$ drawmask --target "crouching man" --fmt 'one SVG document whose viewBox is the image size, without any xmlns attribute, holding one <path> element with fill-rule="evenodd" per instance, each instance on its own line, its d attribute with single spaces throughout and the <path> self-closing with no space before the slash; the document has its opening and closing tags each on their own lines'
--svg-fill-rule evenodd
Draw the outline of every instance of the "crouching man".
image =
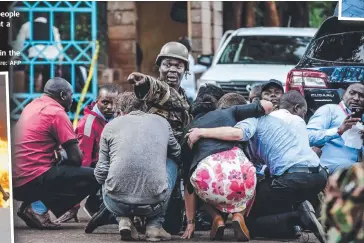
<svg viewBox="0 0 364 243">
<path fill-rule="evenodd" d="M 177 174 L 177 165 L 169 159 L 178 160 L 180 153 L 180 146 L 173 135 L 173 131 L 166 119 L 154 114 L 146 114 L 147 108 L 145 102 L 137 99 L 134 93 L 127 92 L 119 95 L 115 108 L 117 117 L 106 125 L 102 133 L 100 144 L 99 160 L 96 166 L 95 173 L 96 179 L 102 186 L 105 207 L 115 215 L 119 223 L 119 230 L 122 240 L 139 240 L 139 235 L 130 218 L 135 216 L 146 217 L 146 241 L 170 240 L 171 236 L 162 227 L 169 199 L 176 182 Z"/>
</svg>

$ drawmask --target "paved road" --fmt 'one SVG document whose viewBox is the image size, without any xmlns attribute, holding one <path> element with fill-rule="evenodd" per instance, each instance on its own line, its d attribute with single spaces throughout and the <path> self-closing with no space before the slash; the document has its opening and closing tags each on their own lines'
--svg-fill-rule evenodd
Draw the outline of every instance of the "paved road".
<svg viewBox="0 0 364 243">
<path fill-rule="evenodd" d="M 11 234 L 10 217 L 10 209 L 8 208 L 0 208 L 0 235 L 1 243 L 11 243 Z"/>
<path fill-rule="evenodd" d="M 14 214 L 15 234 L 14 232 L 15 243 L 50 243 L 48 242 L 57 243 L 99 243 L 104 242 L 113 243 L 117 243 L 121 242 L 116 225 L 103 226 L 99 228 L 92 234 L 84 234 L 84 228 L 87 223 L 88 218 L 82 210 L 80 210 L 79 215 L 80 223 L 68 223 L 64 225 L 62 230 L 52 231 L 42 231 L 32 230 L 26 227 L 24 223 Z M 276 241 L 269 239 L 255 240 L 249 241 L 252 243 L 264 243 L 291 242 L 299 242 L 316 243 L 318 242 L 313 235 L 309 235 L 309 238 L 307 242 L 307 234 L 305 237 L 299 240 L 282 240 Z M 208 236 L 208 232 L 196 232 L 193 240 L 187 242 L 211 242 Z M 233 233 L 232 229 L 226 229 L 224 241 L 234 242 Z M 178 236 L 173 236 L 173 242 L 177 241 L 182 242 L 183 240 Z"/>
</svg>

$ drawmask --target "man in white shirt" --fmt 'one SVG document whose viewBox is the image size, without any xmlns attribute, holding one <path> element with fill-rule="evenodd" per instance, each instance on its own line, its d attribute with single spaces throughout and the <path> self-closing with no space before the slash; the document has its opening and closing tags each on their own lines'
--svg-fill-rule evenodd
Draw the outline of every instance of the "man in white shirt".
<svg viewBox="0 0 364 243">
<path fill-rule="evenodd" d="M 303 96 L 297 91 L 290 91 L 282 95 L 280 102 L 279 109 L 269 114 L 282 120 L 289 125 L 291 129 L 297 132 L 302 143 L 306 144 L 309 144 L 308 133 L 306 128 L 306 124 L 304 118 L 307 112 L 307 104 Z"/>
<path fill-rule="evenodd" d="M 308 133 L 305 120 L 304 122 L 307 111 L 307 103 L 304 97 L 297 91 L 290 91 L 282 96 L 282 100 L 280 102 L 279 109 L 269 114 L 281 119 L 291 126 L 291 128 L 298 131 L 298 134 L 303 135 L 300 137 L 303 143 L 309 142 L 308 137 Z M 313 151 L 320 157 L 322 153 L 321 149 L 317 147 L 312 147 Z"/>
<path fill-rule="evenodd" d="M 61 43 L 60 33 L 57 27 L 52 26 L 52 33 L 48 22 L 47 13 L 40 12 L 36 12 L 34 15 L 34 19 L 32 22 L 28 21 L 22 25 L 18 33 L 15 43 L 13 47 L 15 51 L 20 51 L 26 54 L 30 60 L 36 57 L 37 61 L 50 60 L 55 61 L 62 62 L 63 58 L 63 47 Z M 44 83 L 51 78 L 50 71 L 51 67 L 48 65 L 39 64 L 35 65 L 36 71 L 35 69 L 36 74 L 42 74 L 42 83 L 37 85 L 36 90 L 43 90 Z M 31 42 L 45 42 L 41 43 L 34 44 Z M 30 42 L 29 44 L 25 44 L 26 40 Z"/>
<path fill-rule="evenodd" d="M 303 95 L 302 95 L 297 91 L 289 91 L 281 96 L 279 103 L 279 109 L 272 112 L 269 115 L 280 119 L 285 123 L 289 125 L 288 128 L 292 130 L 292 134 L 298 137 L 299 143 L 299 147 L 309 147 L 309 141 L 308 132 L 306 128 L 306 122 L 304 121 L 307 111 L 307 103 Z M 294 230 L 297 236 L 301 235 L 300 231 L 301 231 L 300 227 L 293 223 L 287 223 L 286 225 L 288 233 L 291 226 Z M 279 222 L 290 222 L 289 214 L 284 214 L 277 216 L 281 221 Z M 315 212 L 319 213 L 321 210 L 319 201 L 311 200 L 314 205 Z M 314 150 L 310 150 L 310 156 L 315 157 L 319 160 Z M 308 201 L 305 203 L 309 205 Z M 262 167 L 265 168 L 265 166 Z"/>
<path fill-rule="evenodd" d="M 301 146 L 305 146 L 309 145 L 309 137 L 308 132 L 306 126 L 306 122 L 304 121 L 307 111 L 307 103 L 303 95 L 302 95 L 297 91 L 291 90 L 293 91 L 289 91 L 282 96 L 280 101 L 279 110 L 273 111 L 270 115 L 274 116 L 280 119 L 289 125 L 290 129 L 297 131 L 301 145 Z M 316 209 L 315 211 L 319 213 L 321 211 L 320 206 L 320 201 L 313 202 Z M 311 150 L 319 156 L 321 155 L 321 150 L 313 146 Z"/>
<path fill-rule="evenodd" d="M 19 31 L 14 48 L 17 51 L 21 51 L 24 47 L 24 42 L 28 40 L 29 41 L 47 41 L 51 42 L 51 37 L 49 25 L 48 20 L 45 13 L 35 13 L 33 22 L 29 21 L 23 24 Z M 59 31 L 57 27 L 53 26 L 52 29 L 53 38 L 52 39 L 52 45 L 36 44 L 28 49 L 29 54 L 28 55 L 29 58 L 33 58 L 36 57 L 44 59 L 53 60 L 58 58 L 58 62 L 63 60 L 62 52 L 63 48 L 61 41 Z M 33 28 L 33 36 L 31 36 L 30 29 L 32 24 Z"/>
</svg>

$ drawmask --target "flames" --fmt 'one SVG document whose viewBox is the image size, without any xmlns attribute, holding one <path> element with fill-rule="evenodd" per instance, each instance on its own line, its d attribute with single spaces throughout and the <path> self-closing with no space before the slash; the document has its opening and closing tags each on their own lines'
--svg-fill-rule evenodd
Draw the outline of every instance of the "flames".
<svg viewBox="0 0 364 243">
<path fill-rule="evenodd" d="M 10 192 L 9 183 L 9 165 L 8 146 L 8 142 L 4 140 L 0 139 L 0 183 L 3 188 L 6 192 Z M 3 207 L 9 208 L 10 204 L 10 200 L 9 200 L 5 202 L 2 197 L 2 195 L 0 192 L 0 208 Z"/>
</svg>

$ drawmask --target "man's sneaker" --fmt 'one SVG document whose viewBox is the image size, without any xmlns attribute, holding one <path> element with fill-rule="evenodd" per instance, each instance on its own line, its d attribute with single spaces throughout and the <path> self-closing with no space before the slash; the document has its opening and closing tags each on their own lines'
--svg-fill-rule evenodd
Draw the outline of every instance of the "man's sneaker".
<svg viewBox="0 0 364 243">
<path fill-rule="evenodd" d="M 155 242 L 156 241 L 167 241 L 172 239 L 171 235 L 168 233 L 161 227 L 160 228 L 152 226 L 148 227 L 147 225 L 146 230 L 146 239 L 147 241 L 151 241 Z"/>
<path fill-rule="evenodd" d="M 130 218 L 125 217 L 121 217 L 119 223 L 119 232 L 121 236 L 121 240 L 124 241 L 135 241 L 139 240 L 139 235 L 134 225 L 130 219 Z"/>
<path fill-rule="evenodd" d="M 326 243 L 326 234 L 323 227 L 322 226 L 316 217 L 314 208 L 310 202 L 306 200 L 298 206 L 297 210 L 302 213 L 301 214 L 301 221 L 303 225 L 304 230 L 311 230 L 315 235 L 321 243 Z"/>
<path fill-rule="evenodd" d="M 69 210 L 60 217 L 54 222 L 59 223 L 65 223 L 73 219 L 75 219 L 75 222 L 78 223 L 79 221 L 77 215 L 80 208 L 80 206 L 79 204 Z"/>
<path fill-rule="evenodd" d="M 99 211 L 93 215 L 91 219 L 86 226 L 85 231 L 85 233 L 91 233 L 97 228 L 100 226 L 112 224 L 117 224 L 117 222 L 115 218 L 112 214 L 106 207 L 104 204 L 102 204 Z"/>
<path fill-rule="evenodd" d="M 33 228 L 42 229 L 55 230 L 60 228 L 61 225 L 53 222 L 51 221 L 50 216 L 48 212 L 44 214 L 38 214 L 33 211 L 31 207 L 31 205 L 28 205 L 23 212 L 23 215 L 26 219 L 31 225 L 36 226 Z"/>
</svg>

